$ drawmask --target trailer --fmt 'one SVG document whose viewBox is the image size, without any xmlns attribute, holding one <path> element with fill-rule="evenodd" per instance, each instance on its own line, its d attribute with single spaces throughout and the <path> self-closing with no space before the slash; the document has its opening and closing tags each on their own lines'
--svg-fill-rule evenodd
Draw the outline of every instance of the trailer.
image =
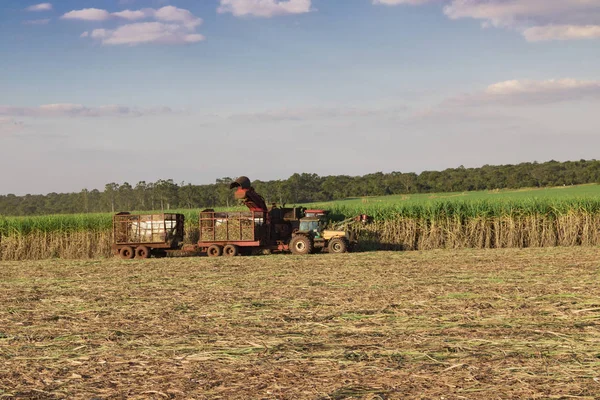
<svg viewBox="0 0 600 400">
<path fill-rule="evenodd" d="M 200 213 L 199 220 L 199 240 L 196 248 L 210 257 L 246 255 L 260 251 L 284 251 L 288 249 L 286 241 L 291 233 L 292 227 L 282 228 L 281 224 L 273 225 L 270 213 L 261 211 L 233 212 L 217 212 L 209 209 Z"/>
<path fill-rule="evenodd" d="M 170 251 L 180 250 L 183 244 L 184 232 L 184 215 L 173 213 L 149 214 L 131 214 L 126 211 L 113 216 L 113 239 L 112 252 L 124 259 L 130 259 L 134 258 L 143 259 L 152 256 L 159 257 L 164 256 Z"/>
</svg>

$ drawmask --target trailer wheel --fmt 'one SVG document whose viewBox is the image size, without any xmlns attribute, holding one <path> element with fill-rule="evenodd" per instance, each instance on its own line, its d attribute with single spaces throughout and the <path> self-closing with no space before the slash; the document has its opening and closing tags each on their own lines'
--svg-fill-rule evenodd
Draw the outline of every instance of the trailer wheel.
<svg viewBox="0 0 600 400">
<path fill-rule="evenodd" d="M 334 238 L 330 240 L 328 245 L 328 249 L 330 253 L 346 253 L 348 250 L 348 244 L 345 238 Z"/>
<path fill-rule="evenodd" d="M 207 250 L 207 255 L 210 257 L 217 257 L 221 256 L 223 252 L 223 248 L 221 246 L 215 245 L 211 245 Z"/>
<path fill-rule="evenodd" d="M 309 254 L 313 252 L 313 244 L 312 240 L 308 237 L 304 235 L 298 235 L 293 237 L 289 245 L 290 249 L 293 254 L 302 255 Z"/>
<path fill-rule="evenodd" d="M 150 257 L 150 250 L 148 247 L 144 246 L 140 246 L 135 249 L 135 258 L 141 259 L 145 259 Z"/>
<path fill-rule="evenodd" d="M 223 255 L 226 256 L 232 257 L 240 255 L 239 254 L 239 247 L 236 245 L 228 244 L 230 245 L 226 245 L 223 250 Z"/>
<path fill-rule="evenodd" d="M 134 257 L 135 253 L 132 247 L 130 246 L 124 246 L 119 250 L 119 254 L 122 259 L 131 259 Z"/>
</svg>

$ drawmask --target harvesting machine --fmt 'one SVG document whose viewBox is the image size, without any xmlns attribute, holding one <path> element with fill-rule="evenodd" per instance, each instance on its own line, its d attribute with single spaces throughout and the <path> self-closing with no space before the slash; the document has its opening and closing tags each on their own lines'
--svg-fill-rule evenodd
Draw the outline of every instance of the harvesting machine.
<svg viewBox="0 0 600 400">
<path fill-rule="evenodd" d="M 197 246 L 211 256 L 247 254 L 253 252 L 277 251 L 282 252 L 289 251 L 294 254 L 309 254 L 326 249 L 331 253 L 344 253 L 350 250 L 356 242 L 355 238 L 347 228 L 350 224 L 370 222 L 370 217 L 363 215 L 348 219 L 334 225 L 333 229 L 326 229 L 327 219 L 325 210 L 307 210 L 302 207 L 288 208 L 275 206 L 267 207 L 265 200 L 255 191 L 247 177 L 243 176 L 231 183 L 230 189 L 236 189 L 234 196 L 248 207 L 249 212 L 241 213 L 216 213 L 212 210 L 205 210 L 200 217 L 200 239 Z"/>
<path fill-rule="evenodd" d="M 209 257 L 243 255 L 273 252 L 290 252 L 294 254 L 310 254 L 325 249 L 331 253 L 344 253 L 351 250 L 357 240 L 348 228 L 352 224 L 365 224 L 371 220 L 368 216 L 362 215 L 334 224 L 332 229 L 327 229 L 327 212 L 323 210 L 307 210 L 303 207 L 286 208 L 275 205 L 268 207 L 263 197 L 255 191 L 247 177 L 243 176 L 231 183 L 230 189 L 235 189 L 235 198 L 242 202 L 249 210 L 244 212 L 216 212 L 210 208 L 201 212 L 199 218 L 199 239 L 196 245 L 183 247 L 183 214 L 165 214 L 138 216 L 126 213 L 118 214 L 113 219 L 115 242 L 112 250 L 123 258 L 145 258 L 151 255 L 162 256 L 168 251 L 183 250 L 205 252 Z"/>
</svg>

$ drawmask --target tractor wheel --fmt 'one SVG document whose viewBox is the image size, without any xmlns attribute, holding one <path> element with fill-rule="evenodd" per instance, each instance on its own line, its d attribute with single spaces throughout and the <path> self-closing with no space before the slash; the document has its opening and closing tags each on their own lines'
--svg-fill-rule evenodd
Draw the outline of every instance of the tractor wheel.
<svg viewBox="0 0 600 400">
<path fill-rule="evenodd" d="M 125 246 L 120 249 L 119 254 L 122 259 L 131 259 L 134 257 L 135 253 L 132 247 L 130 246 Z"/>
<path fill-rule="evenodd" d="M 135 249 L 135 258 L 140 259 L 145 259 L 150 257 L 150 250 L 148 247 L 144 246 L 140 246 Z"/>
<path fill-rule="evenodd" d="M 293 237 L 291 241 L 289 246 L 292 253 L 298 255 L 302 255 L 309 254 L 313 252 L 313 244 L 312 240 L 308 237 L 304 235 L 298 235 Z"/>
<path fill-rule="evenodd" d="M 348 243 L 345 238 L 334 238 L 330 240 L 328 245 L 328 249 L 330 253 L 344 253 L 348 252 Z"/>
<path fill-rule="evenodd" d="M 220 246 L 216 245 L 212 245 L 207 249 L 207 253 L 208 257 L 218 257 L 222 255 L 223 253 L 223 248 Z"/>
<path fill-rule="evenodd" d="M 229 244 L 225 246 L 223 250 L 223 255 L 226 256 L 231 257 L 238 256 L 239 254 L 239 247 L 236 245 Z"/>
</svg>

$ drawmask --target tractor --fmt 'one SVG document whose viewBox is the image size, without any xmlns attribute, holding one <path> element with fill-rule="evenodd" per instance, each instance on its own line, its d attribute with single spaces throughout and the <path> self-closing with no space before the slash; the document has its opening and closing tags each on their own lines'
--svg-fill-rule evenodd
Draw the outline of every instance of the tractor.
<svg viewBox="0 0 600 400">
<path fill-rule="evenodd" d="M 359 223 L 364 224 L 370 222 L 370 218 L 366 215 L 361 215 L 343 220 L 344 221 L 334 223 L 330 228 L 327 228 L 327 212 L 323 210 L 306 210 L 304 217 L 300 219 L 299 228 L 292 232 L 292 237 L 289 244 L 289 248 L 292 253 L 302 255 L 306 254 L 317 253 L 325 249 L 330 253 L 345 253 L 349 251 L 356 245 L 357 241 L 354 233 L 348 229 L 350 225 Z"/>
</svg>

